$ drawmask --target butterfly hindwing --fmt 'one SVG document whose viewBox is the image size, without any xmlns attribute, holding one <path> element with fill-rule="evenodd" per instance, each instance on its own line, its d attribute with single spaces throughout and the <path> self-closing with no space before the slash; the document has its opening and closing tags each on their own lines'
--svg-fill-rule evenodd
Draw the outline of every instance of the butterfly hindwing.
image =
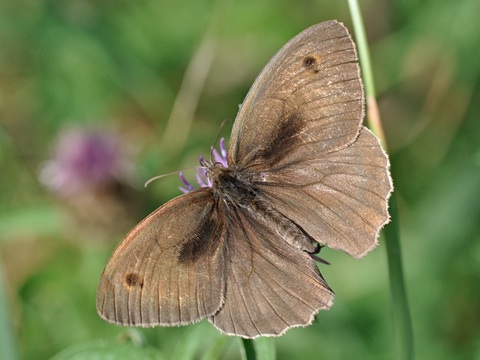
<svg viewBox="0 0 480 360">
<path fill-rule="evenodd" d="M 296 162 L 288 167 L 265 172 L 263 182 L 257 184 L 258 188 L 268 200 L 272 207 L 293 221 L 321 244 L 331 248 L 341 250 L 356 258 L 362 257 L 376 246 L 379 230 L 389 220 L 387 200 L 392 189 L 388 159 L 381 147 L 377 138 L 366 128 L 362 128 L 358 137 L 349 147 L 314 158 Z"/>
<path fill-rule="evenodd" d="M 224 304 L 219 312 L 211 317 L 210 321 L 223 332 L 248 338 L 263 336 L 278 336 L 291 327 L 308 325 L 312 322 L 315 314 L 321 309 L 328 309 L 333 301 L 333 293 L 321 276 L 316 265 L 307 253 L 287 243 L 274 222 L 265 219 L 262 215 L 240 208 L 230 210 L 226 244 L 225 264 L 227 287 Z"/>
</svg>

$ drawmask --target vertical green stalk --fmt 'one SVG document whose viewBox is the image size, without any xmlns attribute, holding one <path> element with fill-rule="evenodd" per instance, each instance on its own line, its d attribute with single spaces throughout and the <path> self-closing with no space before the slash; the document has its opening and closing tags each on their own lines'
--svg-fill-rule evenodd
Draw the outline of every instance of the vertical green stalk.
<svg viewBox="0 0 480 360">
<path fill-rule="evenodd" d="M 385 149 L 387 149 L 387 146 L 381 123 L 376 100 L 376 95 L 373 72 L 370 57 L 369 49 L 360 9 L 356 0 L 348 0 L 354 28 L 362 73 L 365 88 L 367 107 L 367 120 L 369 127 L 380 139 Z"/>
<path fill-rule="evenodd" d="M 243 346 L 242 351 L 242 359 L 245 360 L 257 360 L 257 358 L 254 346 L 254 340 L 250 339 L 241 339 L 242 345 Z"/>
<path fill-rule="evenodd" d="M 385 227 L 384 234 L 386 246 L 388 263 L 393 315 L 393 322 L 395 337 L 395 352 L 398 359 L 414 359 L 413 335 L 411 319 L 405 287 L 402 264 L 399 230 L 398 208 L 395 193 L 393 193 L 390 199 L 390 207 L 391 223 Z M 367 104 L 367 117 L 368 125 L 372 130 L 380 139 L 387 150 L 387 144 L 383 132 L 379 113 L 376 101 L 373 73 L 370 59 L 369 50 L 364 27 L 357 0 L 348 0 L 357 42 L 360 62 L 364 79 Z"/>
<path fill-rule="evenodd" d="M 261 337 L 254 340 L 250 339 L 242 339 L 243 351 L 243 360 L 274 360 L 276 357 L 276 351 L 274 338 L 270 337 Z"/>
</svg>

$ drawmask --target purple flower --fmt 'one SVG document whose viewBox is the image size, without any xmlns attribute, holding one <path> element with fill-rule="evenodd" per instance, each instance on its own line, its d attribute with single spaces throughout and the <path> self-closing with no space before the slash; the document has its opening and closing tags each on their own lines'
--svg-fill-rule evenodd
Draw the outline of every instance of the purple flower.
<svg viewBox="0 0 480 360">
<path fill-rule="evenodd" d="M 220 152 L 213 148 L 212 149 L 213 158 L 214 162 L 222 164 L 224 167 L 228 167 L 227 152 L 225 146 L 225 139 L 221 137 L 219 146 Z M 206 174 L 206 170 L 203 164 L 205 163 L 203 156 L 200 156 L 199 161 L 202 166 L 197 168 L 196 179 L 197 182 L 200 187 L 211 187 L 212 183 Z M 187 193 L 195 190 L 195 187 L 188 182 L 181 171 L 180 171 L 179 176 L 185 187 L 178 187 L 183 193 Z"/>
<path fill-rule="evenodd" d="M 132 173 L 133 165 L 128 159 L 121 141 L 116 133 L 104 130 L 81 129 L 77 127 L 62 131 L 59 135 L 54 150 L 54 157 L 46 162 L 40 173 L 40 181 L 53 191 L 64 196 L 87 190 L 94 190 L 100 187 L 127 179 Z"/>
</svg>

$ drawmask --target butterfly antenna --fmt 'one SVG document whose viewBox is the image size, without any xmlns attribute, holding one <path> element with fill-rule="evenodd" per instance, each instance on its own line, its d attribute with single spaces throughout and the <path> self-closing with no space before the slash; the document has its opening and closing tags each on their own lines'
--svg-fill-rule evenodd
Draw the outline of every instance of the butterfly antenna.
<svg viewBox="0 0 480 360">
<path fill-rule="evenodd" d="M 144 186 L 145 188 L 152 182 L 158 179 L 175 174 L 177 174 L 185 170 L 195 169 L 193 168 L 195 167 L 190 167 L 182 170 L 178 170 L 173 172 L 168 173 L 159 175 L 151 178 L 145 182 Z"/>
<path fill-rule="evenodd" d="M 219 140 L 221 132 L 226 124 L 230 122 L 231 122 L 231 120 L 227 120 L 229 119 L 225 120 L 221 123 L 218 131 L 214 142 L 214 146 L 211 147 L 210 156 L 210 162 L 213 163 L 213 152 Z"/>
</svg>

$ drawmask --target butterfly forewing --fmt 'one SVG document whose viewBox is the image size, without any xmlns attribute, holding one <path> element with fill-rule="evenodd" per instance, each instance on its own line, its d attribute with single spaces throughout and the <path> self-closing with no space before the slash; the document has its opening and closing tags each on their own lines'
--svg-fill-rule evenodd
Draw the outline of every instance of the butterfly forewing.
<svg viewBox="0 0 480 360">
<path fill-rule="evenodd" d="M 223 217 L 218 216 L 217 204 L 213 199 L 211 189 L 207 188 L 190 193 L 172 200 L 150 215 L 132 230 L 117 248 L 108 262 L 100 280 L 97 299 L 97 310 L 104 319 L 117 324 L 143 326 L 188 324 L 214 314 L 221 308 L 225 288 L 223 251 L 224 227 Z"/>
<path fill-rule="evenodd" d="M 264 169 L 276 166 L 283 166 L 308 156 L 314 157 L 326 152 L 345 147 L 356 138 L 362 120 L 364 99 L 355 46 L 345 27 L 336 21 L 328 21 L 311 27 L 290 40 L 270 61 L 255 81 L 239 111 L 233 127 L 229 150 L 229 164 Z"/>
</svg>

